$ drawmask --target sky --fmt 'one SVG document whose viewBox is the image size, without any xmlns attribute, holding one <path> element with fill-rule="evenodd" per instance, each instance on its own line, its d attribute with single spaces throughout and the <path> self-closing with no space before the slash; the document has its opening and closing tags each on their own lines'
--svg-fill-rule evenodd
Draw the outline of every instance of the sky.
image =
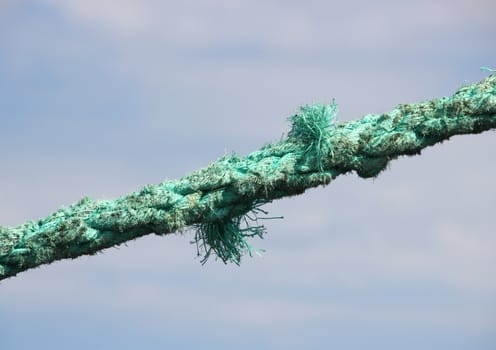
<svg viewBox="0 0 496 350">
<path fill-rule="evenodd" d="M 354 120 L 368 113 L 384 113 L 399 105 L 453 94 L 461 86 L 477 82 L 488 75 L 480 66 L 496 67 L 494 0 L 385 1 L 267 1 L 39 0 L 0 0 L 0 225 L 13 226 L 42 217 L 85 196 L 100 199 L 115 198 L 149 184 L 183 176 L 227 154 L 247 154 L 289 132 L 288 118 L 303 104 L 338 102 L 338 121 Z M 0 283 L 0 349 L 137 349 L 330 349 L 457 349 L 487 350 L 496 348 L 496 237 L 494 233 L 496 139 L 493 131 L 477 135 L 457 136 L 414 157 L 400 158 L 376 179 L 364 180 L 352 174 L 338 178 L 328 186 L 265 205 L 270 214 L 284 219 L 267 221 L 267 236 L 251 244 L 266 251 L 260 256 L 245 257 L 239 267 L 212 260 L 202 265 L 191 242 L 194 232 L 161 236 L 150 235 L 95 256 L 58 262 L 22 273 Z"/>
</svg>

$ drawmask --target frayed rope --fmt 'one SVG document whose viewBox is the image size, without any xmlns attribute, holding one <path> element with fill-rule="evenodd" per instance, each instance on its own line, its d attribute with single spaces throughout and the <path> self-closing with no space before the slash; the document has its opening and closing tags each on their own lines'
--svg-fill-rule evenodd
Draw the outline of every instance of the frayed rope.
<svg viewBox="0 0 496 350">
<path fill-rule="evenodd" d="M 297 114 L 290 117 L 289 120 L 292 124 L 291 130 L 288 134 L 289 140 L 296 143 L 302 143 L 306 146 L 305 153 L 307 153 L 316 165 L 319 171 L 324 171 L 324 167 L 322 161 L 328 155 L 332 155 L 331 145 L 330 142 L 333 129 L 336 122 L 337 112 L 337 106 L 334 99 L 330 105 L 326 105 L 318 104 L 302 106 Z"/>
<path fill-rule="evenodd" d="M 225 263 L 231 262 L 239 265 L 243 255 L 247 254 L 251 256 L 262 251 L 253 247 L 247 242 L 247 238 L 258 237 L 262 239 L 267 229 L 257 221 L 261 219 L 274 219 L 259 217 L 260 212 L 265 215 L 269 213 L 259 208 L 266 202 L 258 202 L 247 214 L 199 224 L 193 227 L 196 231 L 194 240 L 190 243 L 197 245 L 197 257 L 201 257 L 201 263 L 205 264 L 213 253 Z M 303 151 L 306 155 L 305 162 L 309 168 L 315 168 L 323 173 L 324 167 L 322 161 L 328 155 L 332 155 L 330 139 L 336 121 L 337 107 L 334 100 L 330 105 L 315 104 L 300 107 L 299 112 L 288 119 L 293 124 L 288 136 L 288 141 L 303 147 Z"/>
<path fill-rule="evenodd" d="M 248 243 L 246 239 L 256 237 L 263 239 L 266 230 L 265 226 L 259 224 L 258 220 L 277 219 L 281 219 L 284 217 L 260 217 L 260 214 L 266 215 L 269 213 L 259 207 L 265 203 L 256 203 L 249 212 L 243 215 L 225 219 L 223 220 L 203 223 L 193 226 L 196 231 L 194 239 L 191 243 L 196 244 L 197 250 L 197 256 L 201 258 L 201 263 L 205 264 L 209 258 L 213 253 L 225 263 L 231 262 L 240 265 L 242 255 L 248 254 L 251 257 L 254 253 L 258 254 L 265 251 L 262 249 L 255 248 Z"/>
<path fill-rule="evenodd" d="M 266 214 L 259 206 L 272 200 L 304 193 L 308 189 L 328 184 L 333 178 L 353 171 L 363 178 L 375 177 L 393 160 L 401 156 L 417 155 L 425 148 L 448 139 L 453 135 L 476 134 L 496 128 L 496 75 L 491 75 L 480 82 L 462 87 L 451 96 L 412 104 L 400 105 L 388 113 L 367 115 L 359 120 L 334 124 L 336 107 L 316 105 L 302 107 L 296 115 L 289 119 L 294 123 L 287 139 L 265 146 L 243 158 L 222 159 L 208 167 L 178 180 L 172 180 L 148 186 L 143 190 L 111 200 L 94 201 L 88 198 L 37 221 L 29 221 L 15 227 L 0 227 L 0 281 L 23 271 L 59 260 L 94 254 L 108 248 L 151 233 L 162 235 L 194 227 L 197 231 L 195 238 L 199 255 L 204 252 L 203 263 L 213 254 L 225 262 L 240 263 L 242 253 L 252 254 L 258 252 L 246 242 L 247 238 L 255 236 L 263 237 L 266 229 L 258 223 L 260 213 Z"/>
</svg>

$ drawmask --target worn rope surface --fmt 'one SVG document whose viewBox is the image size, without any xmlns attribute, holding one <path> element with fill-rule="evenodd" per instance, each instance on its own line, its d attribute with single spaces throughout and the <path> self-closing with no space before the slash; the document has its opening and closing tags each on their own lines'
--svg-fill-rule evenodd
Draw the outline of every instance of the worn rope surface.
<svg viewBox="0 0 496 350">
<path fill-rule="evenodd" d="M 354 171 L 362 178 L 374 177 L 387 167 L 388 162 L 402 155 L 417 155 L 424 148 L 459 134 L 476 134 L 496 127 L 496 75 L 475 84 L 461 88 L 453 95 L 416 104 L 402 104 L 387 114 L 367 115 L 360 120 L 335 124 L 336 109 L 334 104 L 306 106 L 290 119 L 293 127 L 285 140 L 264 147 L 245 157 L 231 156 L 222 158 L 209 166 L 180 179 L 146 186 L 141 190 L 113 200 L 96 201 L 86 197 L 69 208 L 63 208 L 40 220 L 27 222 L 16 227 L 0 227 L 0 280 L 13 276 L 22 271 L 58 260 L 96 253 L 104 249 L 150 233 L 162 235 L 191 228 L 196 230 L 195 240 L 199 253 L 206 259 L 213 253 L 225 262 L 239 263 L 242 255 L 252 251 L 245 238 L 264 235 L 264 227 L 258 224 L 258 215 L 265 212 L 260 208 L 263 204 L 279 198 L 300 194 L 309 188 L 328 184 L 339 175 Z"/>
</svg>

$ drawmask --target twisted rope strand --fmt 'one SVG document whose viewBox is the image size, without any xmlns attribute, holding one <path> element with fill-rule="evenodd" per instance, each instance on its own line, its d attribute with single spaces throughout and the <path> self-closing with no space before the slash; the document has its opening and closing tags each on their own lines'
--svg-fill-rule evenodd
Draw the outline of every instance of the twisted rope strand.
<svg viewBox="0 0 496 350">
<path fill-rule="evenodd" d="M 208 166 L 180 179 L 147 186 L 138 191 L 113 200 L 96 201 L 87 197 L 68 208 L 63 208 L 35 222 L 30 221 L 15 227 L 0 227 L 0 280 L 13 276 L 22 271 L 58 260 L 94 254 L 102 250 L 151 233 L 163 235 L 193 227 L 196 231 L 195 240 L 199 253 L 206 259 L 213 253 L 223 261 L 239 264 L 242 254 L 251 253 L 251 247 L 245 239 L 252 236 L 262 236 L 265 231 L 262 225 L 249 226 L 249 221 L 256 221 L 260 206 L 273 200 L 303 193 L 306 189 L 328 184 L 339 175 L 354 171 L 362 178 L 374 177 L 387 167 L 388 162 L 400 156 L 420 154 L 422 149 L 460 134 L 476 134 L 496 127 L 496 76 L 492 75 L 478 83 L 460 88 L 454 95 L 415 104 L 401 104 L 387 114 L 367 115 L 360 120 L 335 124 L 335 104 L 306 106 L 290 119 L 292 126 L 287 139 L 264 147 L 243 158 L 236 156 L 224 157 Z"/>
</svg>

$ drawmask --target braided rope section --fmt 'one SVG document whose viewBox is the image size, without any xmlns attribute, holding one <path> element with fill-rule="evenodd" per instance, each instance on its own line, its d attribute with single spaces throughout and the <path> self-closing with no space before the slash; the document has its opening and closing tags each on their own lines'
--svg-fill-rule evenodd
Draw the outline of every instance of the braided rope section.
<svg viewBox="0 0 496 350">
<path fill-rule="evenodd" d="M 400 156 L 420 154 L 422 149 L 460 134 L 476 134 L 496 127 L 496 76 L 492 75 L 478 83 L 460 88 L 454 95 L 415 104 L 401 104 L 389 113 L 378 115 L 367 115 L 359 120 L 335 124 L 336 108 L 335 104 L 306 106 L 290 119 L 292 126 L 287 138 L 277 143 L 265 146 L 245 157 L 231 156 L 222 158 L 207 167 L 180 179 L 147 186 L 138 191 L 113 200 L 95 201 L 87 197 L 67 208 L 63 208 L 40 220 L 27 222 L 16 227 L 0 227 L 0 280 L 13 276 L 22 271 L 58 260 L 94 254 L 102 250 L 151 233 L 162 235 L 192 228 L 196 230 L 194 241 L 204 262 L 212 253 L 223 261 L 239 264 L 243 254 L 253 252 L 245 238 L 256 236 L 262 237 L 265 232 L 264 226 L 258 224 L 258 215 L 267 213 L 260 208 L 263 204 L 279 198 L 301 194 L 307 189 L 328 184 L 339 175 L 354 171 L 362 178 L 374 177 L 387 167 L 388 162 Z"/>
</svg>

